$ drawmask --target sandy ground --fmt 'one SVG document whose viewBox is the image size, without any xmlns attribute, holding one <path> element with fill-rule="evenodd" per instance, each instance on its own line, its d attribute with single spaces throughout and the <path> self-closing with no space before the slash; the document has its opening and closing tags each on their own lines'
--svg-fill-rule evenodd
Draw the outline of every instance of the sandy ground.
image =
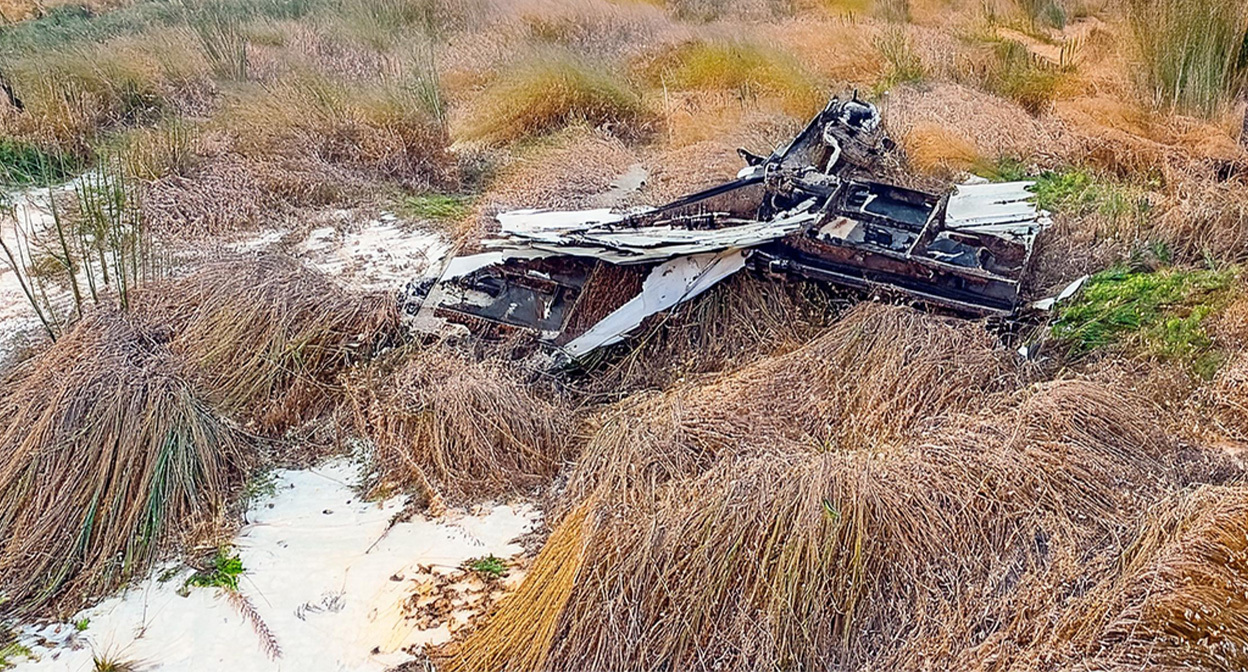
<svg viewBox="0 0 1248 672">
<path fill-rule="evenodd" d="M 232 252 L 245 253 L 280 249 L 338 280 L 349 288 L 364 291 L 397 291 L 410 281 L 438 274 L 443 260 L 450 251 L 450 243 L 442 233 L 416 223 L 404 222 L 391 213 L 382 213 L 376 218 L 359 220 L 351 211 L 338 210 L 322 213 L 315 225 L 305 234 L 287 229 L 269 229 L 231 241 L 224 246 Z"/>
<path fill-rule="evenodd" d="M 445 235 L 419 222 L 404 221 L 387 212 L 375 218 L 362 218 L 350 211 L 336 210 L 318 214 L 315 225 L 306 230 L 269 229 L 242 235 L 217 247 L 225 251 L 244 254 L 280 250 L 340 281 L 348 289 L 399 293 L 408 282 L 437 274 L 451 247 Z M 0 369 L 28 346 L 44 338 L 40 323 L 9 260 L 0 252 Z M 14 254 L 28 259 L 28 250 L 38 250 L 52 238 L 53 227 L 46 188 L 7 193 L 14 216 L 0 215 L 0 238 Z M 179 249 L 161 249 L 161 256 L 172 261 L 165 272 L 176 277 L 217 253 L 203 250 L 202 242 Z M 47 282 L 33 288 L 28 278 L 28 287 L 51 300 L 61 318 L 73 309 L 72 295 L 68 288 Z M 66 192 L 73 189 L 73 182 L 53 189 Z M 87 287 L 85 269 L 79 275 L 80 286 Z"/>
<path fill-rule="evenodd" d="M 498 506 L 472 512 L 453 510 L 437 521 L 419 516 L 388 529 L 390 520 L 403 508 L 401 496 L 378 503 L 362 502 L 351 485 L 359 479 L 356 465 L 347 458 L 336 458 L 316 468 L 275 472 L 275 494 L 258 499 L 247 514 L 248 523 L 234 541 L 245 569 L 240 585 L 282 653 L 271 659 L 256 629 L 218 588 L 191 588 L 185 597 L 179 594 L 191 570 L 182 568 L 172 578 L 159 568 L 149 579 L 75 616 L 67 623 L 20 626 L 19 641 L 32 650 L 34 658 L 18 662 L 15 671 L 91 671 L 96 652 L 140 663 L 142 670 L 231 670 L 364 671 L 383 670 L 412 658 L 403 650 L 449 639 L 447 623 L 423 630 L 428 621 L 412 618 L 409 601 L 434 574 L 452 575 L 465 560 L 492 554 L 503 559 L 523 551 L 512 540 L 530 530 L 539 515 L 530 505 Z M 78 631 L 72 623 L 88 619 L 86 630 Z"/>
</svg>

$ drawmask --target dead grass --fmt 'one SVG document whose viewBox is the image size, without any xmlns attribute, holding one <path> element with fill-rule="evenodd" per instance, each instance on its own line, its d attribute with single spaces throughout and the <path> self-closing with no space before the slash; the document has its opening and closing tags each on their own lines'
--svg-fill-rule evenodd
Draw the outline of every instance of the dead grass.
<svg viewBox="0 0 1248 672">
<path fill-rule="evenodd" d="M 949 176 L 969 171 L 985 161 L 972 140 L 956 134 L 945 125 L 928 122 L 923 122 L 914 126 L 900 141 L 911 166 L 924 174 L 938 176 Z"/>
<path fill-rule="evenodd" d="M 638 389 L 666 389 L 688 377 L 735 369 L 761 358 L 795 349 L 813 338 L 833 319 L 836 312 L 833 297 L 815 285 L 802 283 L 787 285 L 741 273 L 731 278 L 694 300 L 648 322 L 632 340 L 626 352 L 591 366 L 586 380 L 577 382 L 580 389 L 618 399 Z"/>
<path fill-rule="evenodd" d="M 653 87 L 677 91 L 702 91 L 728 93 L 752 104 L 770 99 L 778 101 L 783 111 L 801 117 L 810 116 L 824 103 L 810 76 L 795 58 L 773 47 L 766 47 L 743 40 L 699 40 L 674 45 L 637 64 L 638 70 Z"/>
<path fill-rule="evenodd" d="M 353 378 L 348 387 L 355 431 L 374 442 L 380 490 L 416 485 L 432 504 L 446 497 L 455 501 L 529 492 L 552 478 L 566 456 L 576 424 L 569 409 L 540 397 L 532 385 L 525 383 L 514 366 L 494 359 L 474 360 L 464 353 L 437 346 L 424 349 L 415 346 L 394 351 Z"/>
<path fill-rule="evenodd" d="M 235 150 L 249 159 L 281 165 L 313 158 L 328 165 L 363 172 L 372 178 L 392 181 L 412 187 L 445 186 L 454 180 L 453 161 L 447 151 L 449 136 L 427 99 L 396 85 L 385 84 L 352 86 L 316 75 L 294 76 L 266 87 L 251 89 L 234 99 L 223 113 L 223 126 L 234 139 Z"/>
<path fill-rule="evenodd" d="M 980 326 L 928 316 L 906 308 L 866 303 L 853 308 L 817 338 L 792 352 L 760 361 L 704 384 L 684 384 L 663 395 L 635 397 L 622 411 L 609 418 L 587 446 L 568 487 L 576 502 L 598 489 L 629 497 L 643 484 L 649 487 L 700 471 L 710 462 L 736 453 L 737 448 L 772 441 L 783 446 L 794 443 L 834 450 L 840 447 L 884 445 L 908 434 L 922 418 L 972 403 L 986 390 L 1009 387 L 1016 379 L 1003 352 Z"/>
<path fill-rule="evenodd" d="M 1014 620 L 1014 592 L 1046 575 L 1049 559 L 1122 535 L 1140 505 L 1170 488 L 1169 443 L 1158 431 L 1147 408 L 1104 388 L 1077 382 L 1056 383 L 997 399 L 998 407 L 979 410 L 975 398 L 1001 383 L 984 374 L 994 351 L 968 331 L 932 318 L 908 318 L 904 309 L 877 308 L 852 314 L 823 341 L 715 381 L 638 402 L 599 430 L 568 486 L 574 501 L 594 502 L 587 527 L 577 508 L 555 532 L 557 539 L 576 536 L 585 549 L 572 588 L 531 579 L 475 633 L 441 653 L 445 670 L 756 669 L 777 663 L 802 669 L 885 661 L 891 669 L 941 666 L 983 639 L 982 622 Z M 537 560 L 532 577 L 549 577 L 569 553 L 553 551 Z M 562 602 L 554 636 L 530 636 L 539 627 L 544 632 Z M 523 624 L 533 612 L 544 613 L 541 626 Z M 960 367 L 962 357 L 977 358 L 979 367 Z M 901 334 L 883 325 L 901 321 Z M 845 350 L 826 350 L 838 340 Z"/>
<path fill-rule="evenodd" d="M 1053 126 L 1037 119 L 1017 104 L 958 84 L 941 83 L 930 87 L 903 86 L 894 90 L 887 103 L 886 114 L 890 134 L 897 138 L 907 139 L 917 128 L 942 129 L 941 134 L 955 135 L 973 144 L 979 155 L 988 157 L 1011 156 L 1025 160 L 1072 156 L 1074 143 L 1062 128 Z M 939 143 L 933 145 L 937 155 L 941 154 Z"/>
<path fill-rule="evenodd" d="M 525 208 L 574 209 L 591 206 L 594 197 L 609 190 L 613 181 L 640 159 L 622 140 L 605 130 L 590 128 L 584 125 L 575 125 L 554 134 L 514 157 L 513 161 L 502 170 L 482 199 L 484 203 L 506 209 Z"/>
<path fill-rule="evenodd" d="M 1069 660 L 1098 669 L 1176 669 L 1239 670 L 1248 664 L 1248 596 L 1248 542 L 1242 525 L 1248 514 L 1248 493 L 1242 485 L 1204 487 L 1163 500 L 1151 509 L 1140 531 L 1121 557 L 1121 573 L 1081 600 L 1079 606 L 1059 627 L 1061 643 L 1055 648 Z"/>
<path fill-rule="evenodd" d="M 475 101 L 461 132 L 464 138 L 496 144 L 502 144 L 547 133 L 575 123 L 581 123 L 608 128 L 615 134 L 627 136 L 643 130 L 648 114 L 638 93 L 606 66 L 587 62 L 564 50 L 546 50 L 524 59 L 500 75 Z"/>
<path fill-rule="evenodd" d="M 336 376 L 349 366 L 366 359 L 397 336 L 397 317 L 393 299 L 387 296 L 357 296 L 343 289 L 324 275 L 280 254 L 268 254 L 253 258 L 224 259 L 207 264 L 186 277 L 152 290 L 140 302 L 143 311 L 172 330 L 170 348 L 195 366 L 196 380 L 216 407 L 245 422 L 250 430 L 276 436 L 332 409 L 340 391 Z"/>
<path fill-rule="evenodd" d="M 208 65 L 186 34 L 172 30 L 153 32 L 140 38 L 119 38 L 103 44 L 88 44 L 21 59 L 6 68 L 5 74 L 27 108 L 21 115 L 0 115 L 1 128 L 7 133 L 49 144 L 85 156 L 99 134 L 108 130 L 149 123 L 168 113 L 201 110 L 212 89 Z"/>
<path fill-rule="evenodd" d="M 240 484 L 248 460 L 242 435 L 217 418 L 192 385 L 185 365 L 167 346 L 168 333 L 121 314 L 100 311 L 79 324 L 47 350 L 10 373 L 0 387 L 0 456 L 0 595 L 4 595 L 0 611 L 29 614 L 55 605 L 69 612 L 143 571 L 171 539 L 193 535 L 216 522 L 232 490 Z"/>
</svg>

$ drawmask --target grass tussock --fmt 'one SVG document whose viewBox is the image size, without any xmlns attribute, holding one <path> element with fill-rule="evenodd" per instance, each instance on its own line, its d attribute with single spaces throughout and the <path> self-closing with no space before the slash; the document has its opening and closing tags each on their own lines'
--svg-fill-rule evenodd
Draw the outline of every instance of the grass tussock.
<svg viewBox="0 0 1248 672">
<path fill-rule="evenodd" d="M 279 168 L 285 165 L 305 163 L 310 159 L 414 187 L 441 186 L 453 182 L 453 160 L 447 151 L 449 139 L 438 109 L 415 90 L 396 85 L 348 85 L 319 75 L 296 76 L 263 88 L 250 89 L 233 100 L 223 114 L 223 127 L 230 133 L 236 150 L 247 158 Z"/>
<path fill-rule="evenodd" d="M 843 415 L 810 391 L 788 366 L 819 351 L 818 346 L 753 366 L 691 394 L 679 391 L 637 406 L 599 431 L 573 476 L 570 492 L 579 493 L 578 484 L 595 483 L 581 502 L 593 502 L 587 525 L 576 508 L 554 532 L 560 548 L 540 557 L 517 595 L 503 603 L 481 629 L 441 652 L 443 670 L 591 670 L 692 669 L 753 670 L 773 664 L 801 669 L 885 660 L 893 670 L 952 658 L 977 638 L 984 618 L 1008 621 L 1018 582 L 1043 581 L 1056 551 L 1081 552 L 1090 542 L 1121 533 L 1142 503 L 1164 491 L 1172 476 L 1164 458 L 1168 444 L 1143 408 L 1101 387 L 1077 381 L 1043 386 L 999 399 L 999 406 L 964 415 L 953 396 L 992 388 L 991 380 L 950 380 L 954 360 L 973 347 L 935 320 L 911 326 L 910 366 L 918 383 L 873 359 L 890 348 L 859 341 L 845 351 L 866 355 L 869 368 L 849 370 L 832 386 L 855 412 Z M 857 437 L 834 445 L 768 427 L 781 384 L 815 409 L 794 424 L 817 418 L 822 431 Z M 853 316 L 837 335 L 871 334 L 868 318 L 899 319 L 892 308 Z M 571 589 L 548 580 L 560 562 L 578 565 Z M 838 424 L 862 422 L 866 415 L 885 435 L 833 430 Z M 897 415 L 918 403 L 937 420 Z M 919 333 L 936 337 L 928 366 Z M 549 614 L 563 603 L 553 637 L 547 634 Z M 579 560 L 567 548 L 567 536 L 585 545 Z M 801 372 L 837 371 L 831 360 L 825 368 L 802 366 Z M 625 446 L 648 441 L 652 450 L 627 450 Z M 543 613 L 542 624 L 525 623 L 533 613 Z M 735 405 L 733 390 L 751 405 Z"/>
<path fill-rule="evenodd" d="M 626 135 L 640 131 L 649 115 L 638 93 L 626 82 L 604 66 L 583 61 L 569 52 L 549 51 L 529 57 L 502 74 L 485 90 L 474 104 L 463 130 L 464 138 L 501 144 L 547 133 L 578 122 L 607 127 L 617 134 Z"/>
<path fill-rule="evenodd" d="M 168 333 L 118 313 L 96 312 L 43 353 L 12 371 L 0 386 L 0 456 L 0 612 L 27 613 L 62 604 L 71 609 L 89 597 L 101 595 L 145 569 L 167 542 L 177 535 L 192 534 L 216 518 L 231 491 L 240 484 L 247 460 L 242 435 L 216 417 L 191 384 L 184 363 L 167 347 Z"/>
<path fill-rule="evenodd" d="M 1154 103 L 1212 116 L 1222 111 L 1229 102 L 1246 90 L 1248 81 L 1248 4 L 1219 0 L 1129 0 L 1128 17 L 1140 59 L 1140 78 L 1149 92 Z"/>
<path fill-rule="evenodd" d="M 1009 385 L 1015 373 L 992 337 L 977 326 L 920 314 L 910 309 L 876 304 L 860 304 L 807 345 L 786 354 L 764 359 L 705 385 L 685 385 L 659 396 L 639 396 L 603 425 L 587 446 L 568 490 L 583 497 L 598 487 L 624 494 L 643 484 L 657 484 L 699 471 L 709 462 L 735 453 L 741 437 L 784 444 L 795 442 L 833 451 L 845 446 L 882 445 L 909 433 L 922 418 L 974 402 L 985 391 Z"/>
<path fill-rule="evenodd" d="M 565 608 L 586 562 L 587 543 L 592 536 L 591 503 L 585 503 L 570 513 L 549 537 L 528 575 L 517 591 L 505 597 L 498 612 L 505 615 L 493 620 L 490 628 L 474 631 L 457 650 L 469 653 L 467 658 L 451 655 L 450 669 L 497 670 L 508 669 L 522 671 L 543 669 Z"/>
<path fill-rule="evenodd" d="M 639 389 L 666 389 L 686 377 L 734 369 L 763 357 L 793 350 L 816 336 L 831 320 L 834 313 L 831 297 L 817 286 L 810 284 L 785 285 L 745 274 L 738 274 L 693 300 L 664 315 L 654 318 L 626 345 L 619 346 L 620 357 L 611 352 L 601 353 L 602 361 L 583 363 L 589 371 L 588 379 L 577 384 L 617 398 Z M 606 285 L 625 290 L 640 279 L 633 274 L 631 282 L 619 279 Z"/>
<path fill-rule="evenodd" d="M 742 101 L 752 103 L 760 99 L 775 98 L 782 102 L 786 111 L 799 116 L 811 113 L 819 107 L 823 101 L 810 76 L 796 59 L 780 50 L 746 41 L 727 40 L 690 41 L 671 47 L 639 66 L 643 75 L 653 85 L 672 90 L 693 91 L 730 92 Z"/>
<path fill-rule="evenodd" d="M 219 409 L 248 423 L 251 430 L 275 435 L 330 410 L 335 401 L 338 373 L 369 356 L 396 336 L 397 320 L 390 297 L 358 296 L 339 287 L 331 279 L 291 258 L 274 254 L 250 259 L 228 259 L 208 264 L 188 276 L 149 292 L 141 303 L 143 311 L 173 331 L 170 348 L 196 366 L 196 378 Z"/>
<path fill-rule="evenodd" d="M 909 164 L 923 174 L 944 176 L 970 171 L 983 163 L 983 157 L 973 141 L 956 134 L 956 132 L 945 126 L 929 122 L 921 122 L 913 127 L 901 140 Z"/>
<path fill-rule="evenodd" d="M 993 56 L 981 76 L 983 84 L 988 90 L 1016 102 L 1033 115 L 1048 111 L 1054 100 L 1070 88 L 1073 68 L 1050 63 L 1034 55 L 1021 42 L 1005 39 L 996 43 L 993 48 Z"/>
<path fill-rule="evenodd" d="M 498 360 L 475 361 L 446 347 L 423 350 L 396 350 L 353 379 L 348 386 L 355 430 L 375 443 L 375 460 L 380 470 L 380 488 L 414 485 L 423 490 L 432 503 L 446 497 L 456 500 L 529 491 L 552 478 L 564 459 L 574 425 L 569 410 L 540 397 L 519 379 L 515 370 Z"/>
</svg>

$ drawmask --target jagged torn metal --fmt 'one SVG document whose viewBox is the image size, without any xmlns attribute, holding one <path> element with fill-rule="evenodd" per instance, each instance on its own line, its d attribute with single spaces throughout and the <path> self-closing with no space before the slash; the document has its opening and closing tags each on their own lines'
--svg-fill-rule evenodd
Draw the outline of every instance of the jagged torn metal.
<svg viewBox="0 0 1248 672">
<path fill-rule="evenodd" d="M 708 253 L 676 258 L 663 263 L 654 268 L 644 282 L 641 292 L 595 325 L 582 335 L 564 346 L 563 350 L 575 359 L 595 349 L 622 341 L 625 336 L 640 326 L 646 318 L 694 298 L 719 282 L 744 268 L 747 255 L 740 248 L 716 253 Z"/>
</svg>

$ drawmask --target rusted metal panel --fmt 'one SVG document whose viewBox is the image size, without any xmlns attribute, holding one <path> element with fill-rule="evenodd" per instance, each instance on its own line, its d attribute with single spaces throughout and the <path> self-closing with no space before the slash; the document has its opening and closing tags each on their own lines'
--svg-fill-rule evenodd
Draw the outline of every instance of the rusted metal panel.
<svg viewBox="0 0 1248 672">
<path fill-rule="evenodd" d="M 536 338 L 574 358 L 623 339 L 649 316 L 689 299 L 750 263 L 778 278 L 794 276 L 895 295 L 973 315 L 1012 315 L 1018 307 L 1020 287 L 1037 233 L 1048 224 L 1047 214 L 1037 210 L 1028 182 L 956 185 L 944 195 L 917 191 L 871 179 L 877 157 L 891 148 L 877 109 L 858 99 L 834 100 L 788 143 L 765 157 L 740 151 L 747 164 L 736 179 L 658 207 L 620 211 L 601 209 L 570 212 L 527 210 L 499 214 L 500 236 L 482 243 L 489 252 L 452 260 L 430 289 L 417 315 L 418 329 L 480 333 L 527 330 Z"/>
</svg>

